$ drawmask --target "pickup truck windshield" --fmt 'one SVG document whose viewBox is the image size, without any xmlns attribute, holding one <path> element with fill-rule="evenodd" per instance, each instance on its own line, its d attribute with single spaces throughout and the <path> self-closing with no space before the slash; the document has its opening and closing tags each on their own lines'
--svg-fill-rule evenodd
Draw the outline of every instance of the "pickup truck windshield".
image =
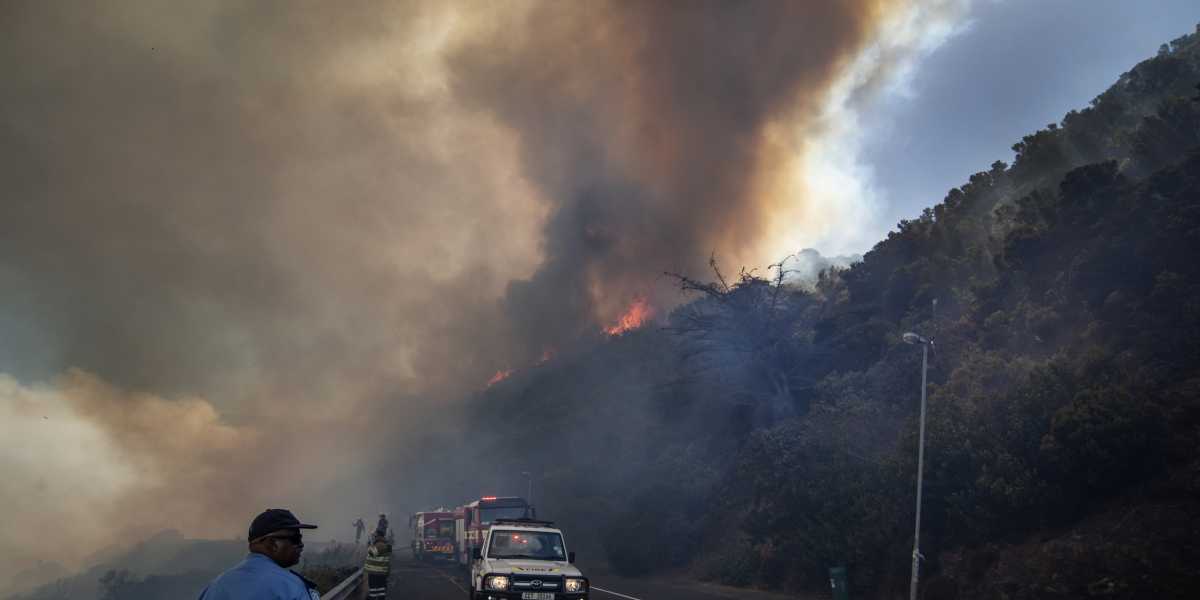
<svg viewBox="0 0 1200 600">
<path fill-rule="evenodd" d="M 528 559 L 561 561 L 566 559 L 565 548 L 561 534 L 550 532 L 531 532 L 512 530 L 497 530 L 493 534 L 488 553 L 488 558 L 523 558 Z"/>
</svg>

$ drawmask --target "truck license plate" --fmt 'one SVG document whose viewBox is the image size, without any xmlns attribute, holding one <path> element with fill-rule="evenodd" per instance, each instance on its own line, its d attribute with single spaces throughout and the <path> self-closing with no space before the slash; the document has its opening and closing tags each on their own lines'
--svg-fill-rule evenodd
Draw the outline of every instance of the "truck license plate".
<svg viewBox="0 0 1200 600">
<path fill-rule="evenodd" d="M 522 592 L 521 596 L 522 600 L 554 600 L 554 593 L 550 592 Z"/>
</svg>

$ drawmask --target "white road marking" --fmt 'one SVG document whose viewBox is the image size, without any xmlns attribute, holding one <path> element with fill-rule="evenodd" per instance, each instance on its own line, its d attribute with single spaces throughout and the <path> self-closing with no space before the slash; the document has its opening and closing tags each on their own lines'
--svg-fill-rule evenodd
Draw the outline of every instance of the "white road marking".
<svg viewBox="0 0 1200 600">
<path fill-rule="evenodd" d="M 630 596 L 609 590 L 607 590 L 593 585 L 590 586 L 592 590 L 596 590 L 630 600 L 641 600 L 641 599 Z"/>
<path fill-rule="evenodd" d="M 435 570 L 449 581 L 462 592 L 468 591 L 462 586 L 452 577 L 443 572 L 440 568 L 434 567 L 434 571 Z"/>
</svg>

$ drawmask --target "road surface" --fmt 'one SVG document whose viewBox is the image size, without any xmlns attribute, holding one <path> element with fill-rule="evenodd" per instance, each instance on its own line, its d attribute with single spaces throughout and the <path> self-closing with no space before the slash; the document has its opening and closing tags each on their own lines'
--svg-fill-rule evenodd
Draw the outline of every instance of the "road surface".
<svg viewBox="0 0 1200 600">
<path fill-rule="evenodd" d="M 729 600 L 733 599 L 754 600 L 796 600 L 797 596 L 791 596 L 696 583 L 624 578 L 601 574 L 591 574 L 584 565 L 583 569 L 592 584 L 590 600 Z M 456 565 L 447 563 L 427 564 L 415 561 L 408 552 L 398 552 L 394 555 L 389 586 L 388 599 L 455 600 L 467 600 L 467 588 L 466 573 Z"/>
</svg>

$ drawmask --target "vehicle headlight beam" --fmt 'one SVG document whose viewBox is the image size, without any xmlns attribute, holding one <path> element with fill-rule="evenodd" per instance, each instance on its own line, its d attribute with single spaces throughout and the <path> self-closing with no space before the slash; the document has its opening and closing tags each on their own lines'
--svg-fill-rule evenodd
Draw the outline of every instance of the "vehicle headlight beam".
<svg viewBox="0 0 1200 600">
<path fill-rule="evenodd" d="M 504 591 L 508 589 L 510 584 L 510 580 L 507 576 L 495 575 L 493 576 L 489 576 L 485 578 L 484 585 L 486 589 L 496 591 Z"/>
</svg>

